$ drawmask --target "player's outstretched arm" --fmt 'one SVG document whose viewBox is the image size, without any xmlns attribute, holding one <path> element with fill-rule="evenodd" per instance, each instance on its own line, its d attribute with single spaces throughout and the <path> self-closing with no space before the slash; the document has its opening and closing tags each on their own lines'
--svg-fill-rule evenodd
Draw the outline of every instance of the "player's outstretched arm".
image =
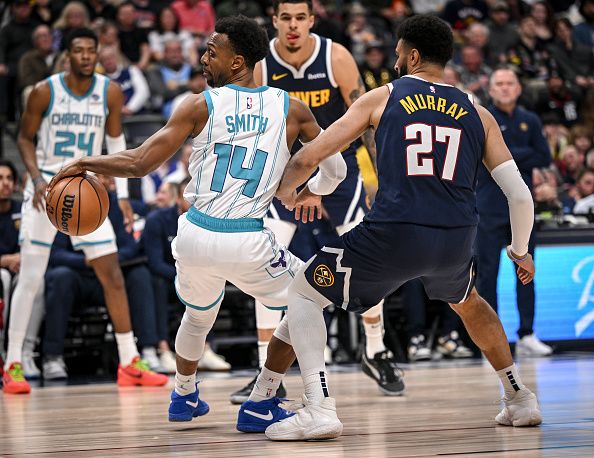
<svg viewBox="0 0 594 458">
<path fill-rule="evenodd" d="M 51 98 L 51 91 L 48 83 L 44 81 L 38 84 L 31 93 L 27 101 L 26 109 L 21 120 L 17 141 L 17 145 L 26 168 L 34 184 L 35 189 L 35 193 L 33 197 L 33 205 L 38 211 L 43 211 L 43 201 L 45 194 L 47 184 L 40 171 L 37 163 L 35 138 L 40 127 L 44 113 L 48 108 Z"/>
<path fill-rule="evenodd" d="M 512 234 L 512 243 L 507 249 L 507 254 L 518 266 L 517 275 L 524 285 L 528 283 L 534 278 L 535 270 L 532 258 L 528 251 L 528 244 L 534 221 L 534 206 L 531 193 L 524 181 L 512 156 L 505 143 L 498 124 L 490 112 L 483 107 L 476 106 L 485 130 L 485 149 L 483 161 L 493 178 L 505 194 L 508 201 Z"/>
<path fill-rule="evenodd" d="M 204 127 L 208 119 L 208 109 L 203 95 L 191 95 L 186 97 L 179 107 L 173 114 L 165 126 L 155 133 L 137 148 L 110 155 L 81 158 L 62 169 L 54 178 L 49 187 L 64 177 L 82 174 L 88 171 L 116 177 L 142 177 L 154 170 L 173 155 L 190 135 L 197 135 Z"/>
<path fill-rule="evenodd" d="M 296 188 L 307 180 L 323 160 L 340 150 L 357 138 L 370 126 L 377 125 L 382 113 L 389 95 L 388 88 L 382 87 L 369 92 L 355 102 L 342 117 L 330 126 L 312 141 L 304 146 L 299 152 L 294 155 L 286 166 L 277 196 L 284 204 L 289 206 L 293 205 L 292 197 Z"/>
</svg>

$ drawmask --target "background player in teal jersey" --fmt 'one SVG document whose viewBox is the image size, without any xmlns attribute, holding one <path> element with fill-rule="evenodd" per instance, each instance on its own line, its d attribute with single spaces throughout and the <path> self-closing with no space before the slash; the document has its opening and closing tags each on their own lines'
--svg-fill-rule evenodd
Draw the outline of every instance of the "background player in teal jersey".
<svg viewBox="0 0 594 458">
<path fill-rule="evenodd" d="M 311 32 L 315 19 L 310 0 L 275 0 L 274 6 L 273 24 L 277 31 L 277 37 L 270 41 L 270 52 L 254 69 L 255 82 L 283 89 L 309 106 L 321 127 L 325 129 L 344 114 L 347 108 L 366 91 L 354 59 L 348 50 L 341 45 Z M 368 210 L 366 195 L 356 157 L 356 149 L 359 142 L 343 145 L 342 153 L 347 165 L 347 176 L 333 193 L 322 198 L 325 215 L 339 236 L 346 233 L 359 223 Z M 365 334 L 365 347 L 362 353 L 362 370 L 377 383 L 381 392 L 387 395 L 401 395 L 405 389 L 401 370 L 396 365 L 393 354 L 384 346 L 383 301 L 366 312 L 362 317 Z M 283 244 L 289 245 L 297 226 L 293 216 L 276 201 L 271 207 L 266 224 Z M 266 347 L 281 316 L 279 311 L 267 309 L 256 302 L 256 319 L 260 364 L 263 365 L 266 353 Z M 246 401 L 255 380 L 231 395 L 231 401 L 237 403 Z M 362 134 L 371 156 L 375 157 L 375 145 L 371 129 Z M 308 226 L 301 226 L 299 230 L 310 230 Z M 281 384 L 279 396 L 285 395 Z"/>
<path fill-rule="evenodd" d="M 44 207 L 47 178 L 52 176 L 62 166 L 81 156 L 100 155 L 105 131 L 108 152 L 112 153 L 126 148 L 121 128 L 122 91 L 117 84 L 109 82 L 108 78 L 95 74 L 98 39 L 90 29 L 75 29 L 67 38 L 67 55 L 70 66 L 69 72 L 52 76 L 37 85 L 32 92 L 20 126 L 18 146 L 29 175 L 22 211 L 22 220 L 19 238 L 21 246 L 21 274 L 14 294 L 3 388 L 4 393 L 30 393 L 30 386 L 23 376 L 21 364 L 23 341 L 31 314 L 34 296 L 41 286 L 49 258 L 50 249 L 57 231 L 49 222 Z M 139 356 L 132 331 L 127 297 L 122 273 L 119 266 L 115 237 L 110 223 L 107 219 L 96 231 L 86 236 L 72 237 L 73 245 L 83 250 L 88 263 L 94 270 L 103 288 L 107 308 L 114 327 L 119 354 L 118 384 L 123 385 L 165 385 L 168 377 L 149 371 Z M 120 181 L 118 193 L 121 207 L 130 228 L 132 223 L 132 211 L 127 199 L 127 183 Z"/>
</svg>

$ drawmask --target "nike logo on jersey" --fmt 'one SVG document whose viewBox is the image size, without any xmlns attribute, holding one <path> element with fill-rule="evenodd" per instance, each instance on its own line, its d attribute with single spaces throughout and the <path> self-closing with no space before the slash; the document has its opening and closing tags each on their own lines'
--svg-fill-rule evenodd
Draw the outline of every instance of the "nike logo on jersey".
<svg viewBox="0 0 594 458">
<path fill-rule="evenodd" d="M 244 410 L 245 413 L 254 417 L 267 421 L 269 421 L 273 419 L 273 415 L 270 409 L 266 415 L 251 411 L 246 409 L 247 410 Z"/>
<path fill-rule="evenodd" d="M 272 81 L 277 81 L 287 76 L 288 74 L 289 73 L 285 73 L 281 74 L 278 74 L 280 75 L 274 74 L 272 76 Z"/>
<path fill-rule="evenodd" d="M 194 408 L 196 408 L 198 405 L 198 401 L 196 402 L 186 401 L 186 404 Z"/>
</svg>

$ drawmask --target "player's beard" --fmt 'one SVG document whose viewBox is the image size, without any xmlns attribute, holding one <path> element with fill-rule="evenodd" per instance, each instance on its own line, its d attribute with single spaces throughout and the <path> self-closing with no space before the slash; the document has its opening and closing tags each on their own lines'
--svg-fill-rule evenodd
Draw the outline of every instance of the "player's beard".
<svg viewBox="0 0 594 458">
<path fill-rule="evenodd" d="M 408 74 L 408 71 L 406 63 L 405 62 L 402 66 L 397 68 L 397 77 L 400 78 Z"/>
</svg>

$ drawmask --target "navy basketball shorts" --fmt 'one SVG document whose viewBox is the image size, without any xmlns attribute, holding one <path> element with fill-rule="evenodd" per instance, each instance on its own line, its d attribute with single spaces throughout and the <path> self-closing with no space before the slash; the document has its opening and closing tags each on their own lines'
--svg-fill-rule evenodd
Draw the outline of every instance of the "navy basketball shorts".
<svg viewBox="0 0 594 458">
<path fill-rule="evenodd" d="M 367 197 L 357 162 L 353 147 L 352 146 L 343 153 L 345 161 L 347 164 L 347 177 L 341 182 L 333 193 L 322 198 L 322 204 L 331 223 L 334 228 L 353 222 L 358 218 L 361 219 L 369 210 L 367 202 Z M 294 212 L 289 211 L 276 199 L 274 199 L 268 212 L 267 217 L 278 219 L 296 224 L 298 224 L 294 217 Z"/>
<path fill-rule="evenodd" d="M 321 249 L 310 262 L 305 272 L 306 279 L 319 293 L 338 306 L 357 313 L 363 313 L 410 280 L 420 278 L 430 299 L 456 303 L 465 300 L 474 285 L 476 273 L 472 250 L 477 227 L 443 228 L 401 223 L 376 223 L 365 220 L 334 243 Z"/>
</svg>

